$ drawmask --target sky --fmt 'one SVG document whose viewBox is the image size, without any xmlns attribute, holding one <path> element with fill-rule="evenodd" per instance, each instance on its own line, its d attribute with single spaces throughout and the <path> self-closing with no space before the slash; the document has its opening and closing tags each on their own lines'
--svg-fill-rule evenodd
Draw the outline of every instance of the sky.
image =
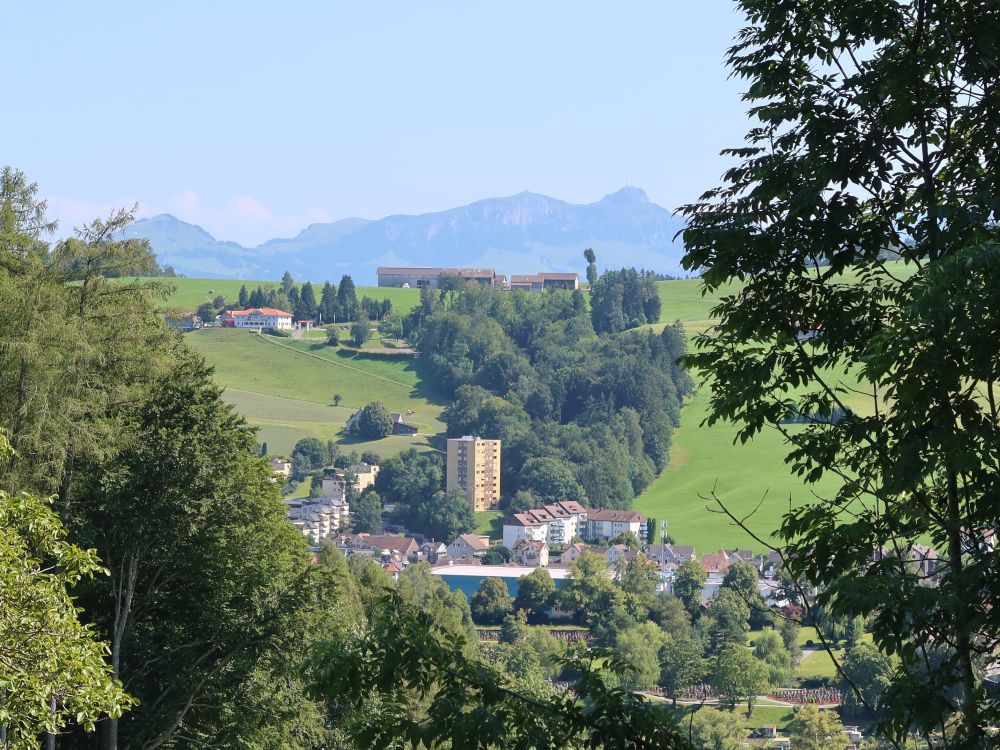
<svg viewBox="0 0 1000 750">
<path fill-rule="evenodd" d="M 137 203 L 143 217 L 166 212 L 202 226 L 218 238 L 253 245 L 275 236 L 293 236 L 311 222 L 435 211 L 528 190 L 575 203 L 590 203 L 626 184 L 642 187 L 654 202 L 674 210 L 716 184 L 727 163 L 718 154 L 722 148 L 738 145 L 748 127 L 739 81 L 729 79 L 723 57 L 742 21 L 732 3 L 723 0 L 434 2 L 180 2 L 13 3 L 4 10 L 4 56 L 20 69 L 5 82 L 5 113 L 0 119 L 0 162 L 23 171 L 49 202 L 49 214 L 60 221 L 59 236 L 114 207 Z"/>
</svg>

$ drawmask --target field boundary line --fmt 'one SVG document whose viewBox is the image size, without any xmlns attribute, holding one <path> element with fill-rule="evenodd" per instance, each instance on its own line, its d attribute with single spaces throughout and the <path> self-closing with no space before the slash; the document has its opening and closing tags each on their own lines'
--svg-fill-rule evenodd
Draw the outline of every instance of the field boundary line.
<svg viewBox="0 0 1000 750">
<path fill-rule="evenodd" d="M 413 392 L 414 387 L 409 384 L 394 380 L 390 378 L 348 365 L 330 360 L 326 358 L 288 346 L 276 340 L 270 340 L 274 337 L 266 337 L 262 334 L 257 334 L 261 339 L 268 343 L 287 350 L 297 354 L 311 358 L 330 366 L 337 367 L 352 371 L 368 377 L 378 379 L 406 389 Z"/>
</svg>

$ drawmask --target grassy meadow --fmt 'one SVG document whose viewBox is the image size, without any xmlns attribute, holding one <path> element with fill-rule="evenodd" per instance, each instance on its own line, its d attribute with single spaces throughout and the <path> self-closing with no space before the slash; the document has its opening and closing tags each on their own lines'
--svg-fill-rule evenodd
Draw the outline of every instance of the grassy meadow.
<svg viewBox="0 0 1000 750">
<path fill-rule="evenodd" d="M 709 413 L 711 393 L 707 385 L 698 384 L 697 391 L 682 411 L 680 427 L 674 433 L 668 468 L 634 501 L 635 509 L 658 520 L 666 519 L 671 533 L 679 543 L 695 545 L 699 553 L 737 546 L 761 551 L 761 546 L 726 516 L 712 497 L 713 493 L 756 534 L 768 538 L 779 526 L 783 515 L 791 506 L 814 498 L 814 493 L 827 497 L 837 489 L 839 481 L 829 476 L 817 484 L 808 485 L 792 474 L 784 459 L 789 449 L 784 437 L 775 430 L 766 430 L 745 444 L 736 441 L 737 428 L 727 424 L 703 425 Z M 692 348 L 694 336 L 707 330 L 712 324 L 711 310 L 723 292 L 703 297 L 699 279 L 658 282 L 663 314 L 656 328 L 681 320 Z M 846 398 L 848 405 L 860 414 L 871 410 L 871 400 L 855 394 Z M 856 388 L 859 382 L 851 376 L 839 375 L 830 379 L 849 388 Z M 891 262 L 894 274 L 902 278 L 913 272 L 913 267 Z"/>
<path fill-rule="evenodd" d="M 229 302 L 237 303 L 240 289 L 244 284 L 250 292 L 260 286 L 266 291 L 270 288 L 277 288 L 280 284 L 274 281 L 183 278 L 158 278 L 153 280 L 162 281 L 174 287 L 174 291 L 169 295 L 164 304 L 167 307 L 193 312 L 200 304 L 211 302 L 220 294 Z M 419 289 L 411 289 L 356 286 L 356 293 L 359 300 L 365 295 L 378 300 L 389 298 L 392 302 L 394 307 L 407 313 L 419 303 Z M 323 284 L 312 281 L 318 301 Z M 331 278 L 331 283 L 339 283 L 339 278 Z"/>
<path fill-rule="evenodd" d="M 267 443 L 273 455 L 288 455 L 297 439 L 313 436 L 335 441 L 345 449 L 374 451 L 382 455 L 392 455 L 411 447 L 428 449 L 445 428 L 439 417 L 446 403 L 418 385 L 415 358 L 351 352 L 337 352 L 314 341 L 296 341 L 239 330 L 214 328 L 193 332 L 185 336 L 185 341 L 215 367 L 217 383 L 226 387 L 225 398 L 260 431 L 259 439 Z M 420 434 L 414 437 L 391 436 L 378 441 L 361 441 L 341 433 L 345 420 L 358 408 L 373 400 L 380 400 L 392 411 L 414 411 L 407 419 L 420 428 Z M 339 406 L 333 406 L 335 393 L 342 397 Z"/>
</svg>

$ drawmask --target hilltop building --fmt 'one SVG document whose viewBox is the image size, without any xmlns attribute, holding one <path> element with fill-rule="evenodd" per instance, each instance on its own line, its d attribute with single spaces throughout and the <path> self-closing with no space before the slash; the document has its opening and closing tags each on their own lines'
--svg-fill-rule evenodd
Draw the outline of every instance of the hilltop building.
<svg viewBox="0 0 1000 750">
<path fill-rule="evenodd" d="M 521 275 L 515 274 L 511 276 L 510 289 L 531 292 L 537 292 L 549 289 L 560 289 L 575 290 L 579 289 L 579 277 L 577 273 L 566 273 L 543 272 L 531 275 Z"/>
<path fill-rule="evenodd" d="M 263 307 L 244 310 L 229 310 L 218 319 L 223 327 L 248 328 L 262 331 L 277 330 L 291 330 L 293 326 L 291 313 L 274 308 Z"/>
<path fill-rule="evenodd" d="M 447 447 L 447 488 L 449 492 L 456 488 L 462 491 L 475 512 L 495 509 L 500 501 L 501 440 L 487 440 L 471 436 L 465 436 L 461 438 L 449 439 Z"/>
<path fill-rule="evenodd" d="M 428 267 L 378 267 L 377 272 L 379 287 L 404 287 L 415 288 L 422 287 L 439 288 L 441 277 L 457 277 L 467 281 L 475 281 L 484 286 L 495 288 L 502 288 L 506 281 L 505 277 L 496 273 L 495 269 L 489 268 L 450 268 Z"/>
</svg>

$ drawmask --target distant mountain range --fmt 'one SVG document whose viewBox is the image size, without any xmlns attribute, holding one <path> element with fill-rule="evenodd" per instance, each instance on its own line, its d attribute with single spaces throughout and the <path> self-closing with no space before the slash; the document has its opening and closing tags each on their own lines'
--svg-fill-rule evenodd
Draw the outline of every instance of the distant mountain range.
<svg viewBox="0 0 1000 750">
<path fill-rule="evenodd" d="M 503 274 L 584 270 L 583 249 L 594 247 L 600 268 L 634 266 L 665 273 L 678 273 L 683 244 L 674 238 L 683 225 L 681 219 L 650 201 L 642 189 L 627 186 L 592 204 L 579 205 L 528 192 L 509 197 L 488 199 L 441 212 L 413 216 L 396 215 L 373 221 L 357 218 L 310 225 L 292 239 L 273 239 L 252 248 L 216 239 L 205 230 L 166 214 L 138 221 L 127 230 L 126 237 L 148 237 L 160 263 L 172 265 L 178 273 L 193 277 L 258 279 L 278 279 L 286 269 L 298 280 L 335 280 L 349 272 L 358 284 L 374 284 L 377 266 L 493 267 Z"/>
</svg>

